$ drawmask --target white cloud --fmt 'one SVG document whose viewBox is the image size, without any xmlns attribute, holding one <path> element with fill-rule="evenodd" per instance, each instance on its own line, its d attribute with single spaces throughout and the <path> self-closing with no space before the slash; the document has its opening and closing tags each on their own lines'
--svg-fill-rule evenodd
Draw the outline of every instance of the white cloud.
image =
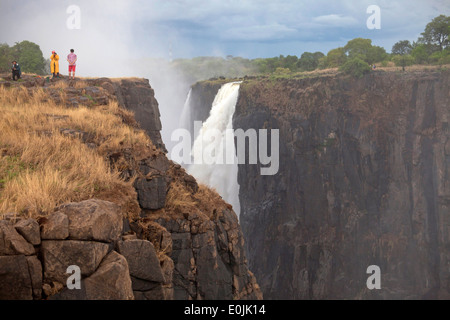
<svg viewBox="0 0 450 320">
<path fill-rule="evenodd" d="M 313 22 L 314 22 L 331 27 L 346 27 L 354 25 L 355 25 L 359 22 L 353 17 L 349 16 L 345 16 L 338 14 L 330 14 L 326 15 L 323 15 L 313 18 Z"/>
<path fill-rule="evenodd" d="M 2 9 L 0 13 L 0 41 L 12 44 L 16 41 L 29 40 L 40 44 L 46 55 L 54 48 L 78 47 L 84 57 L 89 51 L 93 67 L 89 70 L 95 70 L 95 63 L 111 56 L 167 56 L 169 44 L 173 44 L 174 54 L 178 57 L 209 54 L 215 49 L 226 54 L 237 55 L 238 47 L 242 48 L 246 40 L 249 53 L 255 47 L 253 54 L 264 55 L 264 46 L 273 41 L 282 53 L 288 51 L 292 42 L 318 42 L 318 46 L 340 39 L 349 39 L 360 36 L 383 40 L 396 38 L 414 40 L 432 18 L 440 14 L 450 14 L 450 2 L 446 0 L 301 0 L 132 0 L 80 0 L 72 1 L 81 7 L 82 30 L 70 32 L 65 28 L 67 2 L 55 0 L 42 0 L 38 2 L 30 0 L 0 0 Z M 382 30 L 368 33 L 366 26 L 367 13 L 366 8 L 373 3 L 381 7 Z M 20 9 L 20 15 L 13 14 Z M 239 43 L 233 45 L 233 40 Z"/>
<path fill-rule="evenodd" d="M 220 33 L 220 38 L 224 40 L 251 41 L 260 41 L 269 40 L 273 41 L 287 38 L 291 36 L 297 32 L 297 30 L 281 24 L 275 23 L 274 24 L 264 25 L 254 25 L 242 27 L 233 27 L 226 30 L 221 34 Z"/>
</svg>

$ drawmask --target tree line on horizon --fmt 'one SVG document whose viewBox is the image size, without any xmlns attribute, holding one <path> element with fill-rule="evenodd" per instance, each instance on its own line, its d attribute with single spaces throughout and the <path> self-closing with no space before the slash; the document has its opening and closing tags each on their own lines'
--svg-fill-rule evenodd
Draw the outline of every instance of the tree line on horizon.
<svg viewBox="0 0 450 320">
<path fill-rule="evenodd" d="M 416 41 L 402 40 L 394 44 L 389 55 L 383 47 L 373 45 L 371 39 L 357 38 L 351 40 L 344 46 L 330 50 L 326 55 L 321 52 L 303 52 L 300 57 L 293 55 L 281 55 L 277 57 L 249 59 L 229 55 L 225 58 L 219 57 L 198 57 L 190 59 L 176 59 L 170 63 L 171 67 L 185 75 L 194 82 L 220 76 L 232 78 L 248 75 L 270 74 L 287 75 L 291 73 L 310 71 L 319 69 L 336 68 L 356 76 L 360 76 L 370 71 L 370 65 L 377 63 L 387 67 L 390 62 L 403 68 L 415 64 L 450 64 L 450 48 L 449 44 L 450 26 L 450 16 L 440 15 L 427 24 L 424 31 Z M 11 47 L 6 44 L 0 44 L 0 72 L 10 71 L 11 60 L 17 60 L 20 64 L 23 72 L 42 74 L 49 74 L 49 61 L 43 57 L 40 46 L 30 41 L 23 41 Z"/>
<path fill-rule="evenodd" d="M 197 79 L 206 79 L 219 76 L 232 77 L 238 77 L 246 75 L 269 74 L 285 75 L 297 72 L 313 71 L 319 69 L 336 68 L 356 76 L 360 76 L 370 71 L 370 66 L 374 64 L 381 64 L 381 66 L 388 66 L 390 62 L 403 68 L 415 64 L 450 64 L 450 48 L 449 44 L 450 26 L 450 16 L 440 15 L 427 24 L 426 28 L 417 41 L 401 40 L 394 44 L 389 55 L 383 47 L 373 45 L 371 39 L 357 38 L 351 40 L 344 46 L 330 50 L 326 55 L 321 52 L 303 52 L 300 57 L 292 55 L 267 58 L 247 59 L 239 57 L 228 56 L 224 58 L 216 57 L 199 57 L 191 59 L 177 59 L 172 62 L 173 67 L 193 76 Z"/>
</svg>

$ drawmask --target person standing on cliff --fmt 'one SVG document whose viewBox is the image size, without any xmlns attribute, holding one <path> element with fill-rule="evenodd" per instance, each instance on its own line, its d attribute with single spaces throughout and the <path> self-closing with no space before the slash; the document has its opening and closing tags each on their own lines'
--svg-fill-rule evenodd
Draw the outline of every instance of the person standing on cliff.
<svg viewBox="0 0 450 320">
<path fill-rule="evenodd" d="M 72 80 L 76 79 L 75 78 L 75 74 L 76 66 L 77 56 L 74 52 L 74 49 L 70 49 L 70 53 L 67 57 L 67 60 L 69 64 L 69 81 L 71 78 L 71 72 L 72 74 Z"/>
<path fill-rule="evenodd" d="M 59 57 L 55 51 L 52 51 L 52 54 L 50 58 L 51 62 L 51 72 L 53 75 L 53 77 L 59 77 Z"/>
<path fill-rule="evenodd" d="M 12 61 L 12 78 L 15 82 L 17 77 L 17 80 L 20 79 L 21 75 L 21 70 L 19 64 L 18 65 L 17 61 Z"/>
</svg>

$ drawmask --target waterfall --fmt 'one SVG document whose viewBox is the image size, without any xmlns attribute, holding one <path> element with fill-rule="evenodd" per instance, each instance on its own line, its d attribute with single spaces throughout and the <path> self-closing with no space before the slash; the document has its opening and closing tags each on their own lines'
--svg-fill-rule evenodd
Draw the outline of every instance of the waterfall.
<svg viewBox="0 0 450 320">
<path fill-rule="evenodd" d="M 192 153 L 194 158 L 194 164 L 189 166 L 188 172 L 196 178 L 199 182 L 207 185 L 213 188 L 221 195 L 224 200 L 232 205 L 234 210 L 238 216 L 240 211 L 239 196 L 239 186 L 237 181 L 238 167 L 238 162 L 235 152 L 232 120 L 239 92 L 240 82 L 231 82 L 223 85 L 218 92 L 213 102 L 209 117 L 203 124 L 198 135 L 195 139 L 192 149 Z M 205 161 L 204 156 L 205 150 L 215 150 L 211 155 L 214 161 Z M 232 161 L 225 160 L 230 158 Z"/>
<path fill-rule="evenodd" d="M 181 115 L 179 121 L 179 127 L 191 131 L 191 116 L 190 116 L 192 111 L 191 108 L 191 97 L 192 87 L 189 91 L 183 107 Z"/>
</svg>

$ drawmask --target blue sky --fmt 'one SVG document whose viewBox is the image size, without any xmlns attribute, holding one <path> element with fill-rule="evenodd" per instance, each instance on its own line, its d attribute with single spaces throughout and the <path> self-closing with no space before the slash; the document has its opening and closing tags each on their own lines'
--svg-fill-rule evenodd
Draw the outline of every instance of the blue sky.
<svg viewBox="0 0 450 320">
<path fill-rule="evenodd" d="M 12 44 L 17 41 L 28 40 L 38 43 L 45 53 L 57 48 L 76 47 L 84 53 L 89 52 L 96 57 L 169 57 L 170 47 L 174 58 L 187 58 L 198 56 L 230 55 L 251 58 L 294 54 L 300 56 L 303 51 L 321 51 L 326 54 L 329 50 L 344 45 L 349 40 L 356 37 L 372 38 L 374 44 L 385 47 L 388 52 L 396 41 L 405 39 L 415 41 L 430 20 L 440 14 L 450 15 L 450 0 L 335 0 L 194 0 L 111 0 L 107 1 L 65 0 L 54 1 L 2 0 L 0 4 L 0 41 Z M 369 5 L 378 5 L 381 10 L 381 30 L 369 30 L 366 26 L 366 21 L 370 15 L 365 11 Z M 69 5 L 77 5 L 80 9 L 80 30 L 69 30 L 66 26 L 67 15 L 66 10 Z"/>
</svg>

